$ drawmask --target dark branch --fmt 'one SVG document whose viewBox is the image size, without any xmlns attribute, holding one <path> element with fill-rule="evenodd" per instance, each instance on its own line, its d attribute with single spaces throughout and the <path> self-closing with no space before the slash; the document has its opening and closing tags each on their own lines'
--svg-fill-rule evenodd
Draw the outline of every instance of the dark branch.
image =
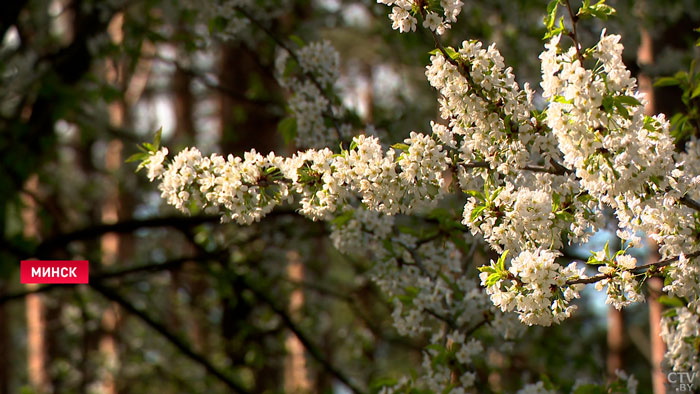
<svg viewBox="0 0 700 394">
<path fill-rule="evenodd" d="M 680 202 L 684 205 L 699 212 L 700 212 L 700 203 L 692 199 L 686 195 L 686 196 L 681 197 Z"/>
<path fill-rule="evenodd" d="M 79 240 L 94 239 L 108 233 L 129 233 L 142 228 L 169 227 L 181 229 L 189 228 L 206 223 L 219 222 L 221 218 L 215 215 L 201 215 L 199 216 L 180 216 L 162 217 L 146 219 L 132 219 L 110 224 L 99 224 L 91 226 L 72 232 L 58 235 L 48 239 L 41 243 L 37 248 L 35 252 L 37 256 L 44 256 L 55 249 L 63 247 L 71 242 Z"/>
<path fill-rule="evenodd" d="M 156 273 L 168 270 L 178 269 L 183 265 L 189 262 L 202 262 L 214 260 L 220 258 L 223 252 L 215 252 L 213 253 L 206 253 L 199 255 L 172 259 L 161 263 L 150 263 L 138 265 L 118 270 L 96 274 L 90 276 L 90 282 L 100 282 L 104 280 L 120 278 L 129 275 L 139 273 Z M 58 288 L 72 288 L 76 285 L 64 284 L 47 284 L 31 290 L 26 290 L 5 295 L 0 295 L 0 305 L 15 300 L 22 299 L 30 294 L 34 294 L 48 292 Z"/>
<path fill-rule="evenodd" d="M 137 308 L 130 302 L 113 289 L 105 286 L 98 282 L 90 283 L 91 288 L 101 294 L 106 298 L 118 304 L 125 310 L 139 319 L 154 330 L 179 350 L 183 354 L 195 362 L 204 367 L 206 371 L 228 386 L 233 391 L 239 393 L 249 393 L 242 385 L 229 376 L 222 370 L 215 366 L 207 359 L 202 355 L 194 351 L 187 343 L 171 332 L 167 327 L 153 319 L 145 312 Z"/>
<path fill-rule="evenodd" d="M 355 394 L 364 392 L 358 387 L 338 368 L 325 358 L 320 350 L 316 346 L 301 330 L 294 322 L 290 316 L 282 308 L 278 307 L 272 299 L 265 292 L 258 289 L 243 278 L 245 286 L 259 299 L 265 303 L 281 318 L 284 323 L 295 335 L 304 346 L 311 356 L 325 368 L 332 375 L 351 389 Z"/>
<path fill-rule="evenodd" d="M 522 170 L 535 172 L 548 173 L 555 175 L 565 175 L 573 172 L 569 169 L 555 162 L 552 161 L 554 168 L 548 168 L 544 166 L 536 165 L 527 165 L 518 169 Z M 489 163 L 485 161 L 477 161 L 475 162 L 463 163 L 459 164 L 466 169 L 479 168 L 490 169 L 491 167 Z"/>
</svg>

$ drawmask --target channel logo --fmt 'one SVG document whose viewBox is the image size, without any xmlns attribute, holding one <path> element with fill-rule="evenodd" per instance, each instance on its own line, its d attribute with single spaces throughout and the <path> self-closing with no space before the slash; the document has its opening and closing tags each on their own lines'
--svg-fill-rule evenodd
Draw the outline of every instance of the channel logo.
<svg viewBox="0 0 700 394">
<path fill-rule="evenodd" d="M 21 262 L 21 283 L 26 284 L 84 284 L 89 283 L 89 264 L 87 260 L 25 260 Z"/>
</svg>

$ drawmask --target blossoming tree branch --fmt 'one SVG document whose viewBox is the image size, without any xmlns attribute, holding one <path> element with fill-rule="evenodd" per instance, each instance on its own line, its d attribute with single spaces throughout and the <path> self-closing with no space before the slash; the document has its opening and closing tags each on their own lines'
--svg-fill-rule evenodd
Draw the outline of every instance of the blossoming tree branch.
<svg viewBox="0 0 700 394">
<path fill-rule="evenodd" d="M 642 285 L 652 275 L 665 277 L 664 291 L 680 301 L 663 319 L 663 338 L 667 345 L 666 362 L 675 371 L 698 371 L 697 341 L 700 336 L 700 274 L 698 237 L 700 233 L 700 145 L 693 139 L 679 150 L 664 115 L 644 115 L 645 98 L 622 60 L 621 37 L 601 30 L 597 44 L 584 48 L 577 38 L 576 25 L 582 18 L 606 18 L 615 11 L 602 1 L 573 9 L 568 1 L 553 0 L 546 9 L 547 40 L 540 55 L 542 78 L 539 93 L 527 84 L 520 85 L 495 46 L 470 39 L 453 48 L 444 44 L 441 38 L 460 14 L 462 0 L 378 0 L 391 8 L 391 27 L 405 34 L 423 28 L 436 42 L 424 75 L 439 94 L 440 119 L 433 121 L 429 132 L 414 131 L 398 144 L 380 140 L 370 126 L 364 131 L 353 130 L 340 103 L 334 82 L 339 77 L 339 54 L 325 41 L 294 48 L 281 42 L 278 63 L 278 80 L 290 91 L 289 114 L 280 127 L 294 136 L 299 151 L 288 157 L 249 151 L 241 157 L 205 156 L 196 148 L 187 148 L 170 158 L 168 149 L 156 143 L 144 145 L 145 153 L 137 157 L 167 203 L 186 213 L 195 207 L 244 226 L 259 221 L 279 206 L 297 206 L 299 214 L 312 220 L 330 222 L 332 243 L 345 254 L 368 250 L 375 265 L 369 275 L 394 302 L 393 321 L 400 334 L 414 336 L 429 334 L 431 344 L 424 350 L 423 372 L 383 386 L 388 391 L 421 388 L 437 392 L 474 392 L 480 385 L 472 361 L 487 345 L 505 348 L 522 334 L 524 325 L 562 324 L 576 309 L 574 302 L 587 284 L 606 294 L 607 303 L 619 309 L 644 300 Z M 563 262 L 564 245 L 582 244 L 606 224 L 605 210 L 614 212 L 623 249 L 594 251 L 586 262 Z M 643 266 L 627 250 L 641 243 L 641 233 L 658 243 L 661 261 Z M 403 217 L 428 218 L 439 223 L 438 230 L 428 237 L 396 230 Z M 481 267 L 468 266 L 476 245 L 484 243 L 500 257 Z M 551 392 L 553 388 L 542 382 L 522 388 L 522 392 Z M 617 384 L 634 392 L 635 379 L 622 374 Z M 458 213 L 449 209 L 451 201 L 460 201 Z M 587 276 L 586 263 L 598 272 Z"/>
</svg>

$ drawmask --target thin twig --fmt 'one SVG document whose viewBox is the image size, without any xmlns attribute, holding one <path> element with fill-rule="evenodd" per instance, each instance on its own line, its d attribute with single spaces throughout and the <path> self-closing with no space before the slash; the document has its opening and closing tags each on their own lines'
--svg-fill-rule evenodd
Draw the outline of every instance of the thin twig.
<svg viewBox="0 0 700 394">
<path fill-rule="evenodd" d="M 564 175 L 569 174 L 574 172 L 567 168 L 562 166 L 557 163 L 554 166 L 554 168 L 548 168 L 544 166 L 536 165 L 527 165 L 517 169 L 521 170 L 534 172 L 547 173 L 555 175 Z M 490 169 L 491 167 L 488 161 L 477 161 L 476 162 L 460 163 L 460 165 L 466 169 L 479 168 Z"/>
<path fill-rule="evenodd" d="M 640 273 L 646 270 L 653 270 L 665 267 L 673 263 L 678 260 L 680 256 L 673 257 L 653 263 L 646 264 L 633 268 L 631 271 L 635 273 Z M 566 282 L 567 285 L 578 284 L 590 284 L 595 283 L 602 280 L 608 279 L 611 277 L 605 274 L 601 274 L 591 277 L 572 280 Z M 700 256 L 700 251 L 698 251 L 685 255 L 688 259 L 695 258 Z"/>
<path fill-rule="evenodd" d="M 489 323 L 493 320 L 493 314 L 489 313 L 485 313 L 484 318 L 483 320 L 482 320 L 478 323 L 465 332 L 465 337 L 469 337 L 476 331 L 480 328 Z"/>
<path fill-rule="evenodd" d="M 569 0 L 565 0 L 565 4 L 572 22 L 572 32 L 569 36 L 573 41 L 575 46 L 578 58 L 582 67 L 583 65 L 584 59 L 580 51 L 580 46 L 577 35 L 576 24 L 579 18 L 573 13 L 573 9 L 570 4 Z"/>
<path fill-rule="evenodd" d="M 430 315 L 431 315 L 447 324 L 451 329 L 455 329 L 457 326 L 455 322 L 450 318 L 446 316 L 440 314 L 430 308 L 425 307 L 424 310 Z"/>
</svg>

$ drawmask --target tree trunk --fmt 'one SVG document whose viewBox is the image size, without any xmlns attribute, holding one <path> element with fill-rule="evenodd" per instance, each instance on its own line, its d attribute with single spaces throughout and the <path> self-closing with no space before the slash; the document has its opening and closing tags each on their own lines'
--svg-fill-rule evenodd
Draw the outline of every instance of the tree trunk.
<svg viewBox="0 0 700 394">
<path fill-rule="evenodd" d="M 284 384 L 285 392 L 292 393 L 309 392 L 311 388 L 307 370 L 304 346 L 294 333 L 289 332 L 285 342 L 285 346 L 287 353 L 284 364 Z M 298 252 L 294 250 L 287 251 L 287 275 L 292 283 L 297 283 L 303 281 L 304 277 L 304 269 L 301 257 Z M 297 288 L 292 291 L 289 302 L 288 308 L 290 316 L 294 319 L 299 317 L 304 301 L 304 296 L 301 288 Z"/>
<path fill-rule="evenodd" d="M 661 328 L 662 306 L 658 300 L 663 288 L 663 280 L 656 277 L 648 280 L 649 297 L 648 299 L 650 334 L 650 351 L 652 366 L 652 386 L 654 394 L 666 394 L 665 383 L 666 379 L 662 370 L 662 364 L 665 351 L 665 346 L 661 337 Z M 645 66 L 653 64 L 654 60 L 652 39 L 649 33 L 645 28 L 640 28 L 640 35 L 641 41 L 637 53 L 637 62 L 643 67 L 638 76 L 639 86 L 640 91 L 646 94 L 647 102 L 645 108 L 645 113 L 652 116 L 655 112 L 655 99 L 652 78 L 643 71 Z M 659 258 L 657 245 L 650 239 L 646 239 L 650 252 L 646 264 L 657 262 Z"/>
<path fill-rule="evenodd" d="M 10 370 L 12 355 L 12 351 L 10 337 L 9 315 L 7 310 L 7 306 L 4 304 L 0 306 L 0 354 L 4 357 L 0 357 L 0 394 L 9 394 L 10 386 Z M 6 292 L 5 288 L 6 286 L 4 282 L 0 281 L 0 297 Z M 5 222 L 0 220 L 0 224 Z"/>
<path fill-rule="evenodd" d="M 223 47 L 219 79 L 222 86 L 228 94 L 220 95 L 221 145 L 223 153 L 239 154 L 253 148 L 264 155 L 280 146 L 276 130 L 279 119 L 275 116 L 269 113 L 269 106 L 245 99 L 253 84 L 252 80 L 257 80 L 267 92 L 273 92 L 280 89 L 276 82 L 261 66 L 256 59 L 256 55 L 242 45 Z"/>
<path fill-rule="evenodd" d="M 49 377 L 47 371 L 47 353 L 45 333 L 46 327 L 42 294 L 29 294 L 26 298 L 27 347 L 28 379 L 31 386 L 37 393 L 46 393 L 50 391 Z M 36 202 L 27 195 L 22 195 L 22 201 L 24 206 L 21 214 L 24 227 L 23 232 L 25 237 L 31 239 L 38 239 L 40 233 Z M 32 175 L 26 183 L 25 188 L 33 197 L 37 193 L 39 184 L 37 175 Z M 36 288 L 36 283 L 27 286 L 30 290 Z"/>
<path fill-rule="evenodd" d="M 608 324 L 607 341 L 608 349 L 606 367 L 607 365 L 607 374 L 610 380 L 616 379 L 616 371 L 623 369 L 624 328 L 624 315 L 622 310 L 618 310 L 611 306 L 608 308 Z"/>
</svg>

